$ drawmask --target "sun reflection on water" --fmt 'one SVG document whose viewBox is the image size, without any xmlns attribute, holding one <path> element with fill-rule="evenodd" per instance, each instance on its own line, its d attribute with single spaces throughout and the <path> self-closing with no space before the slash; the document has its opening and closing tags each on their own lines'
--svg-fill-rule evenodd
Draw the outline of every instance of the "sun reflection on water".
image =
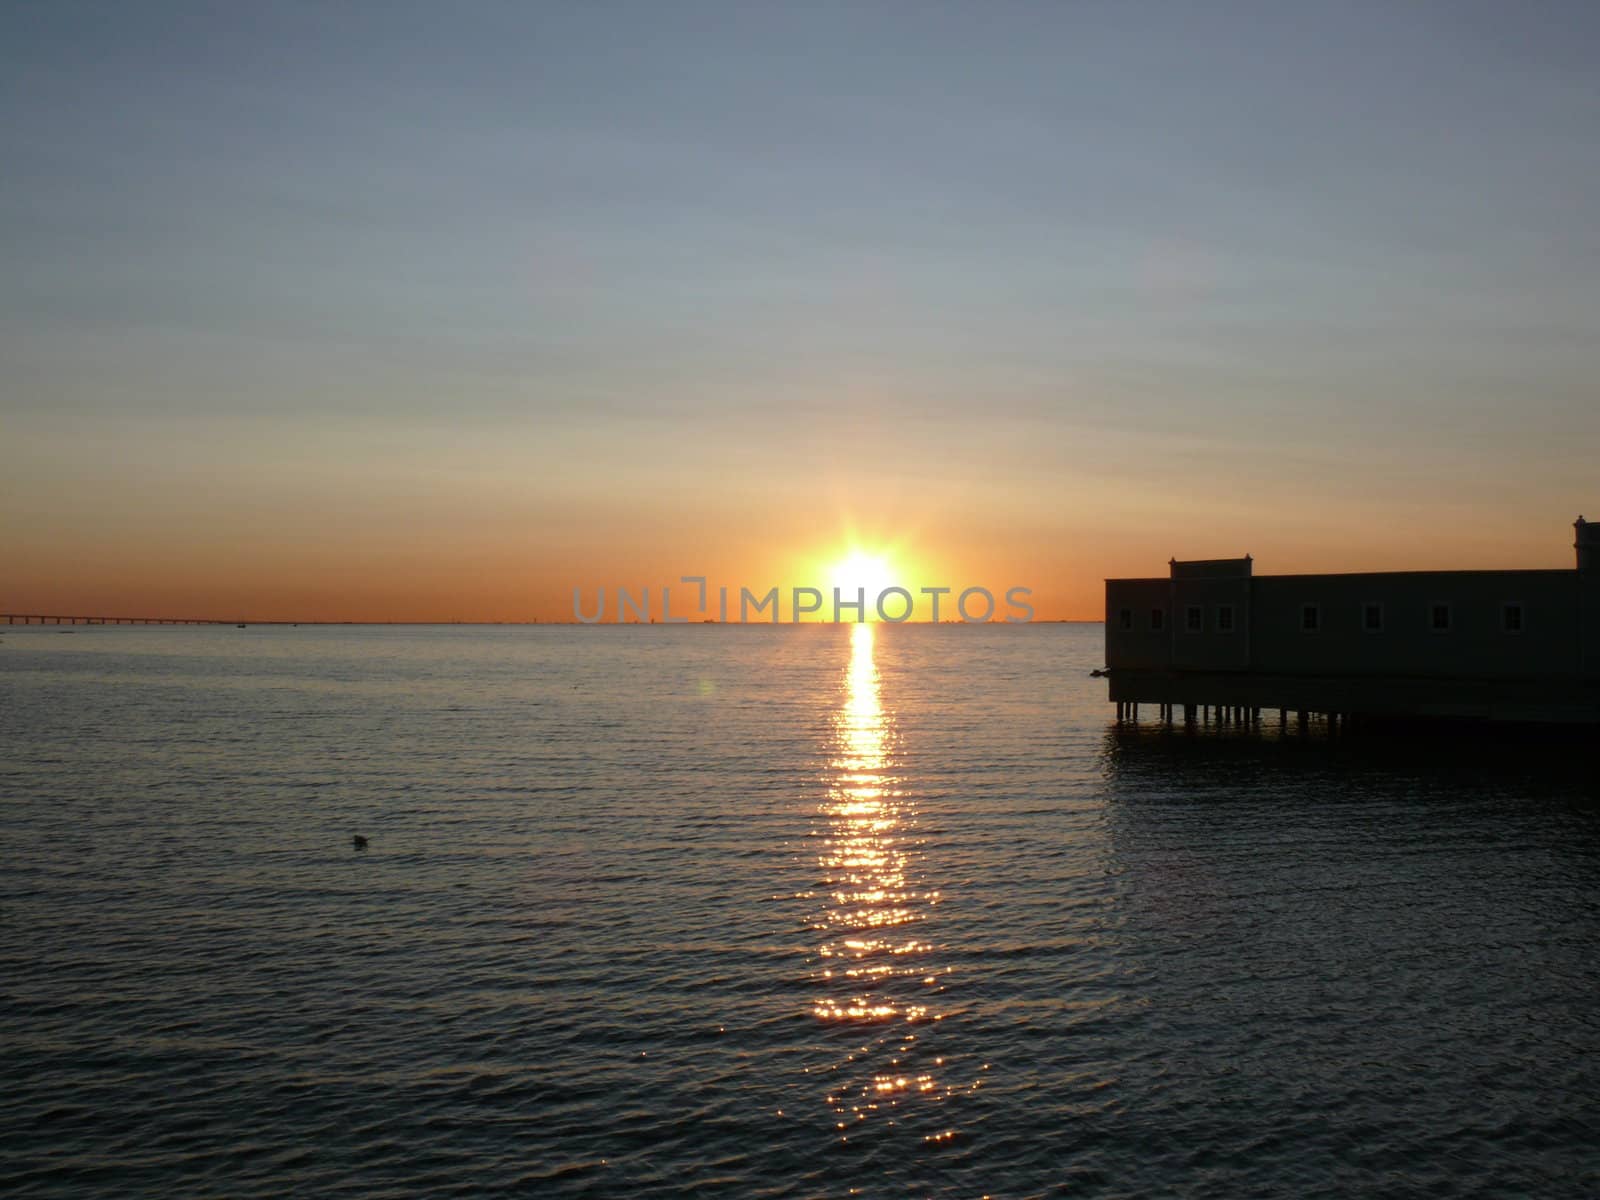
<svg viewBox="0 0 1600 1200">
<path fill-rule="evenodd" d="M 843 700 L 835 716 L 834 753 L 830 763 L 818 861 L 827 904 L 812 924 L 822 938 L 813 961 L 818 994 L 811 1010 L 820 1021 L 851 1034 L 849 1054 L 830 1071 L 832 1085 L 825 1098 L 846 1141 L 872 1118 L 933 1128 L 923 1141 L 947 1141 L 955 1131 L 935 1126 L 941 1114 L 927 1110 L 927 1102 L 942 1100 L 954 1090 L 938 1078 L 944 1061 L 927 1043 L 925 1034 L 946 1016 L 937 1008 L 945 970 L 933 960 L 938 949 L 917 934 L 941 898 L 924 885 L 914 807 L 896 770 L 894 723 L 882 704 L 872 625 L 863 623 L 852 626 L 850 657 L 843 684 Z"/>
</svg>

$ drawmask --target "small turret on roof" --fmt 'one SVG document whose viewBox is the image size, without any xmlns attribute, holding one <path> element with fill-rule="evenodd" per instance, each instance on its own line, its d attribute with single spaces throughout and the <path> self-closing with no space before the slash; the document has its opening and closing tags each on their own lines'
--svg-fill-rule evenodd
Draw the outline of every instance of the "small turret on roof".
<svg viewBox="0 0 1600 1200">
<path fill-rule="evenodd" d="M 1251 577 L 1253 558 L 1248 554 L 1242 558 L 1179 561 L 1174 558 L 1169 561 L 1170 577 L 1176 579 L 1191 579 L 1208 578 L 1217 579 Z"/>
</svg>

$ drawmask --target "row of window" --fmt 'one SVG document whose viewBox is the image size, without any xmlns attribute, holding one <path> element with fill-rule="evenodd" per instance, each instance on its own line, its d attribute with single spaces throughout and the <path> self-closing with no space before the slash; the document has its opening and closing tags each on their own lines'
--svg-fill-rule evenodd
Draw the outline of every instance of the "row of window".
<svg viewBox="0 0 1600 1200">
<path fill-rule="evenodd" d="M 1432 632 L 1447 633 L 1453 629 L 1453 606 L 1445 601 L 1428 605 L 1428 627 Z M 1361 604 L 1361 627 L 1364 632 L 1379 633 L 1385 630 L 1385 606 L 1380 601 Z M 1524 610 L 1521 602 L 1506 602 L 1501 605 L 1501 629 L 1507 633 L 1522 633 L 1524 628 Z M 1216 633 L 1231 634 L 1237 629 L 1235 605 L 1230 604 L 1214 605 L 1212 629 Z M 1308 633 L 1320 632 L 1323 626 L 1321 604 L 1307 603 L 1301 606 L 1300 629 Z M 1191 634 L 1204 632 L 1204 610 L 1202 605 L 1190 605 L 1185 608 L 1184 629 Z M 1152 607 L 1149 611 L 1148 629 L 1156 633 L 1165 627 L 1165 609 Z M 1134 630 L 1134 609 L 1124 608 L 1119 611 L 1119 628 L 1124 631 Z"/>
<path fill-rule="evenodd" d="M 1223 633 L 1233 633 L 1236 627 L 1235 607 L 1230 604 L 1216 606 L 1214 612 L 1214 630 Z M 1188 632 L 1198 633 L 1203 631 L 1203 607 L 1198 605 L 1187 606 L 1185 617 L 1185 627 Z M 1165 626 L 1165 609 L 1153 608 L 1149 610 L 1148 628 L 1152 631 L 1162 631 Z M 1123 631 L 1134 630 L 1134 611 L 1130 608 L 1122 608 L 1119 614 L 1119 626 Z"/>
<path fill-rule="evenodd" d="M 1432 602 L 1427 607 L 1427 627 L 1433 633 L 1449 633 L 1454 627 L 1453 606 L 1447 602 Z M 1382 633 L 1385 628 L 1385 606 L 1382 602 L 1368 601 L 1361 604 L 1361 628 L 1365 633 Z M 1524 605 L 1520 602 L 1504 602 L 1501 606 L 1501 628 L 1504 633 L 1519 634 L 1524 631 Z M 1301 606 L 1301 629 L 1305 632 L 1319 632 L 1322 627 L 1321 605 L 1307 602 Z"/>
</svg>

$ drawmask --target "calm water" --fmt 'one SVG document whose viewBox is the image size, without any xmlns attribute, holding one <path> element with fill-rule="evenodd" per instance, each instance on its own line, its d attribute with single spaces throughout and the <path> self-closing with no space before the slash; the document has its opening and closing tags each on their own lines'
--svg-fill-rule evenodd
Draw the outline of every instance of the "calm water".
<svg viewBox="0 0 1600 1200">
<path fill-rule="evenodd" d="M 1077 1196 L 1593 1195 L 1600 1187 L 1600 823 L 1592 775 L 1538 751 L 1113 729 L 1100 680 L 1100 627 L 695 628 L 3 629 L 0 652 L 0 1189 L 12 1195 Z"/>
</svg>

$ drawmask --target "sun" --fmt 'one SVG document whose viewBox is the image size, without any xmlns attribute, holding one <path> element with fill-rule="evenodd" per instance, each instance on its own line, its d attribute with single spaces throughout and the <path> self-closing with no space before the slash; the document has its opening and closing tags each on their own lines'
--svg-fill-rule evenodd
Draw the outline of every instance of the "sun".
<svg viewBox="0 0 1600 1200">
<path fill-rule="evenodd" d="M 869 615 L 881 591 L 898 583 L 893 568 L 886 556 L 862 550 L 854 550 L 829 568 L 828 587 L 839 589 L 844 598 L 853 598 L 858 590 L 864 591 Z"/>
</svg>

